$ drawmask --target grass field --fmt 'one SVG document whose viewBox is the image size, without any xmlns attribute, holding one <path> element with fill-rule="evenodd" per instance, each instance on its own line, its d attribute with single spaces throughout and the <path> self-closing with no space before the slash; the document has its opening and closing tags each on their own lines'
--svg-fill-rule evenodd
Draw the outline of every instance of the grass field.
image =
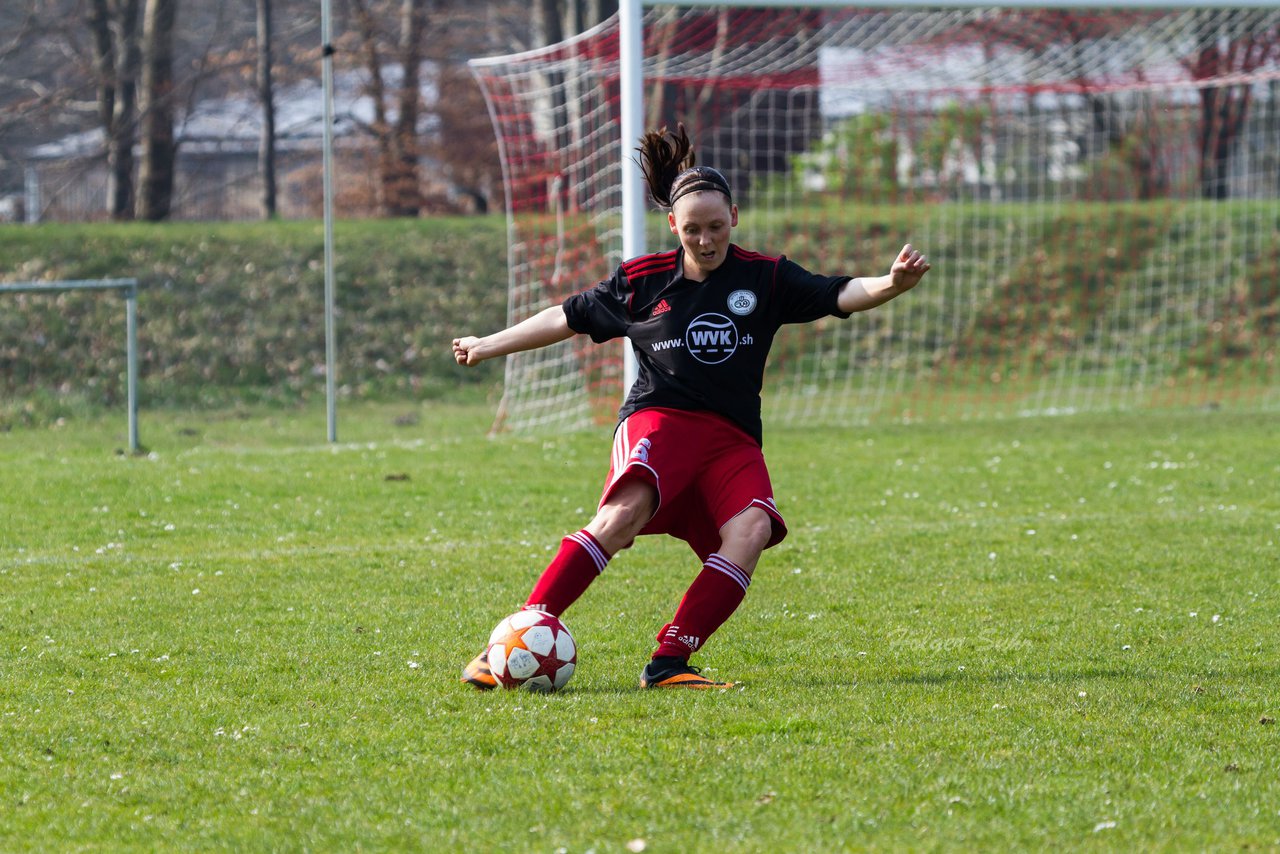
<svg viewBox="0 0 1280 854">
<path fill-rule="evenodd" d="M 699 656 L 707 670 L 742 686 L 716 694 L 641 692 L 635 678 L 696 566 L 682 544 L 650 537 L 619 557 L 566 618 L 581 646 L 579 670 L 565 692 L 552 696 L 464 691 L 456 674 L 500 617 L 518 605 L 561 536 L 587 521 L 607 462 L 607 432 L 557 438 L 485 437 L 490 412 L 468 406 L 363 404 L 340 411 L 340 446 L 325 445 L 323 412 L 272 410 L 225 415 L 143 412 L 144 458 L 123 456 L 123 415 L 0 432 L 0 851 L 193 849 L 511 851 L 1180 850 L 1280 848 L 1280 458 L 1275 417 L 1224 412 L 1067 418 L 837 430 L 773 429 L 765 446 L 791 537 L 765 556 L 745 604 Z"/>
</svg>

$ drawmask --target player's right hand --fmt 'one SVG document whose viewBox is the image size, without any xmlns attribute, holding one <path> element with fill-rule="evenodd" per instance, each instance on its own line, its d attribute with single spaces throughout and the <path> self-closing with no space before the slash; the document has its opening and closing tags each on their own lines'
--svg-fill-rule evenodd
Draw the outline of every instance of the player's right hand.
<svg viewBox="0 0 1280 854">
<path fill-rule="evenodd" d="M 480 341 L 478 337 L 469 336 L 453 339 L 452 348 L 455 360 L 459 365 L 470 366 L 477 364 L 482 360 L 478 355 L 476 348 Z"/>
</svg>

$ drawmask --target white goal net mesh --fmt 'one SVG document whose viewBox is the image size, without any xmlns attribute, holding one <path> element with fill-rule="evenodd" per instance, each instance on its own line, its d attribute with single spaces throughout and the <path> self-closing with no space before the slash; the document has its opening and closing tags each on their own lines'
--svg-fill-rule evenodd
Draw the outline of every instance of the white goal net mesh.
<svg viewBox="0 0 1280 854">
<path fill-rule="evenodd" d="M 1280 13 L 1277 9 L 1153 10 L 898 10 L 658 6 L 648 8 L 643 24 L 646 127 L 687 125 L 703 162 L 727 174 L 742 212 L 734 242 L 827 274 L 880 275 L 907 240 L 926 250 L 935 269 L 911 295 L 853 318 L 786 328 L 775 343 L 766 380 L 765 413 L 768 420 L 851 423 L 879 419 L 972 418 L 1151 407 L 1280 406 Z M 618 30 L 615 20 L 572 40 L 532 53 L 473 61 L 502 150 L 509 216 L 510 322 L 519 321 L 610 275 L 622 258 Z M 594 345 L 580 336 L 562 345 L 509 357 L 500 423 L 509 428 L 566 427 L 611 419 L 622 395 L 622 344 Z M 646 238 L 650 252 L 675 246 L 662 213 L 652 208 Z"/>
</svg>

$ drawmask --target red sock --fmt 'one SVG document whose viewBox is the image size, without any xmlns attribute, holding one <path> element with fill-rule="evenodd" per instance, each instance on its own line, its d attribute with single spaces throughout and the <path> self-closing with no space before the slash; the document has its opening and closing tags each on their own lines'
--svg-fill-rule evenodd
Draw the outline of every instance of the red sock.
<svg viewBox="0 0 1280 854">
<path fill-rule="evenodd" d="M 750 576 L 737 565 L 717 554 L 708 557 L 703 569 L 686 592 L 671 622 L 662 628 L 657 638 L 659 646 L 652 657 L 674 656 L 686 659 L 703 645 L 709 636 L 720 627 L 737 608 L 744 598 L 750 582 Z"/>
<path fill-rule="evenodd" d="M 604 569 L 611 557 L 585 529 L 564 538 L 558 552 L 536 583 L 524 608 L 542 610 L 558 616 L 579 598 L 589 585 Z"/>
</svg>

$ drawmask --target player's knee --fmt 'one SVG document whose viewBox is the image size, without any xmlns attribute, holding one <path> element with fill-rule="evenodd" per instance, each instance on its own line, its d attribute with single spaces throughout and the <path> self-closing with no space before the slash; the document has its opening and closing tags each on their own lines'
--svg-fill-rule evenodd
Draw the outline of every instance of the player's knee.
<svg viewBox="0 0 1280 854">
<path fill-rule="evenodd" d="M 629 505 L 604 505 L 588 527 L 603 548 L 612 554 L 628 547 L 643 528 L 644 522 L 636 508 Z"/>
<path fill-rule="evenodd" d="M 638 535 L 653 515 L 656 502 L 646 492 L 639 490 L 632 490 L 625 494 L 613 498 L 600 508 L 592 522 L 588 527 L 603 547 L 612 552 L 625 547 Z"/>
<path fill-rule="evenodd" d="M 610 504 L 602 507 L 597 515 L 597 520 L 603 529 L 608 535 L 619 536 L 638 533 L 644 522 L 640 508 L 634 505 L 626 504 Z"/>
<path fill-rule="evenodd" d="M 773 520 L 765 511 L 753 507 L 731 520 L 721 530 L 723 544 L 722 548 L 730 547 L 736 552 L 758 555 L 767 547 L 773 535 Z"/>
</svg>

